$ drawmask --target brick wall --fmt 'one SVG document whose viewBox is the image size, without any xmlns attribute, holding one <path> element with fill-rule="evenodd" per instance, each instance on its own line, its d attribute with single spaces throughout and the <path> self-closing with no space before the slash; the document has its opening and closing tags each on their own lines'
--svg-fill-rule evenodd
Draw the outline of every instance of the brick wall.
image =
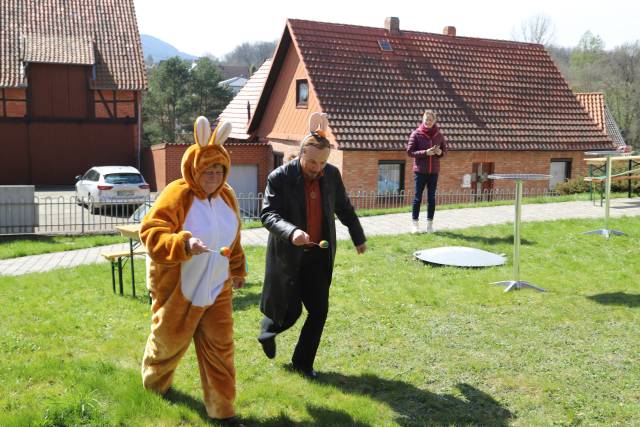
<svg viewBox="0 0 640 427">
<path fill-rule="evenodd" d="M 0 88 L 0 117 L 25 117 L 27 112 L 26 91 L 25 89 L 13 88 Z"/>
<path fill-rule="evenodd" d="M 142 167 L 141 172 L 145 179 L 150 185 L 152 191 L 157 191 L 157 187 L 164 188 L 166 185 L 166 175 L 164 166 L 166 154 L 165 144 L 158 144 L 143 150 L 142 157 Z"/>
<path fill-rule="evenodd" d="M 267 144 L 231 143 L 232 144 L 224 144 L 230 154 L 232 166 L 238 164 L 254 164 L 258 166 L 257 192 L 263 192 L 266 186 L 266 178 L 273 167 L 273 155 L 271 147 Z"/>
<path fill-rule="evenodd" d="M 441 170 L 438 187 L 442 191 L 456 191 L 461 189 L 463 175 L 472 173 L 472 163 L 494 163 L 494 173 L 531 173 L 550 174 L 550 159 L 571 159 L 571 177 L 586 176 L 587 169 L 582 152 L 544 152 L 450 151 L 445 158 L 441 160 Z M 412 159 L 408 157 L 404 151 L 349 151 L 333 150 L 329 162 L 341 170 L 347 191 L 377 191 L 379 161 L 397 161 L 405 163 L 405 190 L 413 191 Z M 172 181 L 181 177 L 180 167 L 182 155 L 189 145 L 183 144 L 161 144 L 145 150 L 143 162 L 143 174 L 153 187 L 159 191 Z M 266 178 L 273 169 L 273 151 L 282 152 L 286 161 L 287 155 L 298 152 L 298 146 L 279 142 L 266 144 L 228 143 L 224 145 L 230 153 L 232 164 L 254 164 L 258 166 L 258 192 L 263 191 L 266 185 Z M 548 188 L 548 181 L 531 181 L 524 183 L 525 188 L 534 189 Z M 510 181 L 496 181 L 491 183 L 493 188 L 510 189 L 514 184 Z"/>
<path fill-rule="evenodd" d="M 541 151 L 537 152 L 471 151 L 450 151 L 441 161 L 441 171 L 439 179 L 438 189 L 444 191 L 455 191 L 461 189 L 463 175 L 472 173 L 472 163 L 494 163 L 494 173 L 527 173 L 550 174 L 550 159 L 571 159 L 571 177 L 586 176 L 587 169 L 582 152 L 569 152 L 565 151 L 549 152 Z M 343 177 L 347 191 L 377 191 L 378 168 L 380 160 L 389 161 L 405 161 L 405 190 L 413 191 L 413 184 L 412 159 L 408 157 L 404 151 L 377 152 L 373 151 L 343 151 Z M 524 183 L 525 188 L 548 188 L 548 181 L 532 181 Z M 493 183 L 493 188 L 510 189 L 514 184 L 510 181 L 497 181 Z"/>
<path fill-rule="evenodd" d="M 343 151 L 343 164 L 342 171 L 345 187 L 348 192 L 363 191 L 371 192 L 377 190 L 378 172 L 379 160 L 394 161 L 405 161 L 405 189 L 408 181 L 411 186 L 407 188 L 412 188 L 412 176 L 407 182 L 407 177 L 410 173 L 411 164 L 408 157 L 404 151 Z"/>
<path fill-rule="evenodd" d="M 159 144 L 145 149 L 142 173 L 152 186 L 152 191 L 160 191 L 171 182 L 182 177 L 181 172 L 181 162 L 183 154 L 189 146 L 188 144 Z M 266 144 L 226 143 L 225 147 L 230 155 L 232 165 L 246 164 L 257 165 L 258 169 L 258 192 L 262 192 L 266 185 L 266 177 L 272 168 L 272 156 L 271 147 Z"/>
<path fill-rule="evenodd" d="M 452 191 L 461 189 L 462 178 L 463 174 L 472 173 L 472 163 L 494 163 L 494 174 L 524 173 L 549 174 L 551 159 L 571 159 L 571 177 L 583 176 L 588 172 L 584 160 L 583 152 L 555 151 L 525 151 L 521 152 L 489 151 L 451 151 L 441 162 L 441 171 L 438 188 L 447 191 Z M 542 181 L 532 181 L 524 182 L 524 188 L 531 189 L 543 189 L 549 186 L 548 180 Z M 511 181 L 494 181 L 491 188 L 511 189 L 515 184 Z"/>
</svg>

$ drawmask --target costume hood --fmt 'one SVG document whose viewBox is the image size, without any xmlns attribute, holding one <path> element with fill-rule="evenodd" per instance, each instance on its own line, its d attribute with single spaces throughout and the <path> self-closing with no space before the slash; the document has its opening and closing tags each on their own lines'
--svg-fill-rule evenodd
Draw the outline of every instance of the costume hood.
<svg viewBox="0 0 640 427">
<path fill-rule="evenodd" d="M 205 117 L 201 116 L 196 119 L 194 126 L 194 135 L 195 143 L 186 150 L 182 158 L 181 165 L 182 176 L 187 183 L 189 187 L 199 199 L 203 199 L 208 196 L 198 183 L 198 181 L 203 171 L 214 164 L 219 164 L 223 165 L 225 170 L 223 182 L 217 190 L 213 193 L 212 197 L 217 196 L 224 187 L 228 185 L 227 180 L 230 170 L 230 157 L 223 144 L 231 132 L 231 124 L 227 122 L 220 122 L 212 133 L 209 122 Z"/>
</svg>

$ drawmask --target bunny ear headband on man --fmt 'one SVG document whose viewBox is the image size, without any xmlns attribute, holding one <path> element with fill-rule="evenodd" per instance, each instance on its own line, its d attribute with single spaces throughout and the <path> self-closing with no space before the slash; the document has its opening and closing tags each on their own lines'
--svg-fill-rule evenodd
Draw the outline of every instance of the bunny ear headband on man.
<svg viewBox="0 0 640 427">
<path fill-rule="evenodd" d="M 310 116 L 309 121 L 309 131 L 312 135 L 314 133 L 326 139 L 328 127 L 328 119 L 326 113 L 315 112 Z"/>
</svg>

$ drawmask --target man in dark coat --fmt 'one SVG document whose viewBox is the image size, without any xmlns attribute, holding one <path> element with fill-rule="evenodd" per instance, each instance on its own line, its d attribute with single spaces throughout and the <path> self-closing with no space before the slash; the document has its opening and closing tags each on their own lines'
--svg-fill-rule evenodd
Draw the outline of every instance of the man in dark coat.
<svg viewBox="0 0 640 427">
<path fill-rule="evenodd" d="M 347 227 L 358 254 L 366 252 L 366 239 L 358 218 L 347 196 L 339 170 L 334 166 L 327 163 L 331 147 L 323 131 L 313 132 L 303 139 L 299 158 L 279 167 L 269 175 L 261 213 L 261 220 L 265 228 L 270 231 L 267 248 L 265 276 L 260 307 L 265 317 L 261 320 L 259 340 L 267 357 L 274 358 L 276 351 L 275 336 L 291 327 L 301 315 L 303 303 L 308 313 L 292 358 L 292 368 L 310 378 L 316 377 L 313 365 L 328 312 L 328 301 L 336 248 L 336 236 L 334 214 Z M 328 248 L 322 248 L 318 245 L 323 239 L 329 242 Z"/>
</svg>

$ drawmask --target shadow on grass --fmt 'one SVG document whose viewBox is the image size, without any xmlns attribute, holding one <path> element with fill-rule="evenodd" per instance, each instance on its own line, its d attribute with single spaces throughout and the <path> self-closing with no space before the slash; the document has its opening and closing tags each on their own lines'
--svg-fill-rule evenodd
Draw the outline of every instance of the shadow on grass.
<svg viewBox="0 0 640 427">
<path fill-rule="evenodd" d="M 495 237 L 473 236 L 466 235 L 449 231 L 438 231 L 435 235 L 439 237 L 443 237 L 462 240 L 474 242 L 480 242 L 486 244 L 498 244 L 502 243 L 507 244 L 512 244 L 514 240 L 513 235 L 510 235 L 502 237 Z M 532 245 L 536 242 L 521 238 L 521 245 Z"/>
<path fill-rule="evenodd" d="M 394 421 L 403 426 L 443 426 L 465 424 L 478 425 L 507 426 L 515 417 L 511 412 L 487 394 L 467 384 L 458 384 L 457 387 L 464 396 L 464 399 L 448 394 L 440 395 L 423 390 L 402 381 L 383 379 L 373 375 L 348 376 L 333 372 L 321 372 L 319 376 L 318 382 L 331 385 L 345 392 L 364 395 L 385 403 L 391 407 L 399 415 Z"/>
<path fill-rule="evenodd" d="M 586 297 L 600 304 L 607 305 L 613 305 L 626 306 L 631 308 L 640 307 L 640 295 L 636 294 L 628 294 L 624 292 L 616 292 L 612 293 L 607 293 L 594 295 Z"/>
<path fill-rule="evenodd" d="M 370 427 L 370 425 L 356 421 L 350 415 L 343 411 L 338 411 L 315 406 L 307 405 L 307 410 L 313 420 L 303 422 L 295 421 L 282 413 L 276 417 L 265 420 L 259 420 L 254 418 L 239 416 L 240 421 L 247 426 L 269 427 L 288 426 L 345 426 Z M 171 388 L 165 397 L 166 400 L 175 404 L 185 406 L 197 413 L 204 420 L 214 426 L 217 424 L 210 420 L 202 401 L 178 390 Z"/>
<path fill-rule="evenodd" d="M 619 210 L 624 209 L 637 209 L 640 205 L 638 204 L 628 204 L 626 205 L 621 205 L 611 206 L 611 209 Z"/>
<path fill-rule="evenodd" d="M 242 290 L 236 292 L 233 298 L 233 311 L 241 311 L 253 308 L 258 306 L 260 301 L 261 295 L 262 282 L 253 282 L 251 283 L 246 283 Z M 254 288 L 256 288 L 258 292 L 255 292 Z"/>
</svg>

